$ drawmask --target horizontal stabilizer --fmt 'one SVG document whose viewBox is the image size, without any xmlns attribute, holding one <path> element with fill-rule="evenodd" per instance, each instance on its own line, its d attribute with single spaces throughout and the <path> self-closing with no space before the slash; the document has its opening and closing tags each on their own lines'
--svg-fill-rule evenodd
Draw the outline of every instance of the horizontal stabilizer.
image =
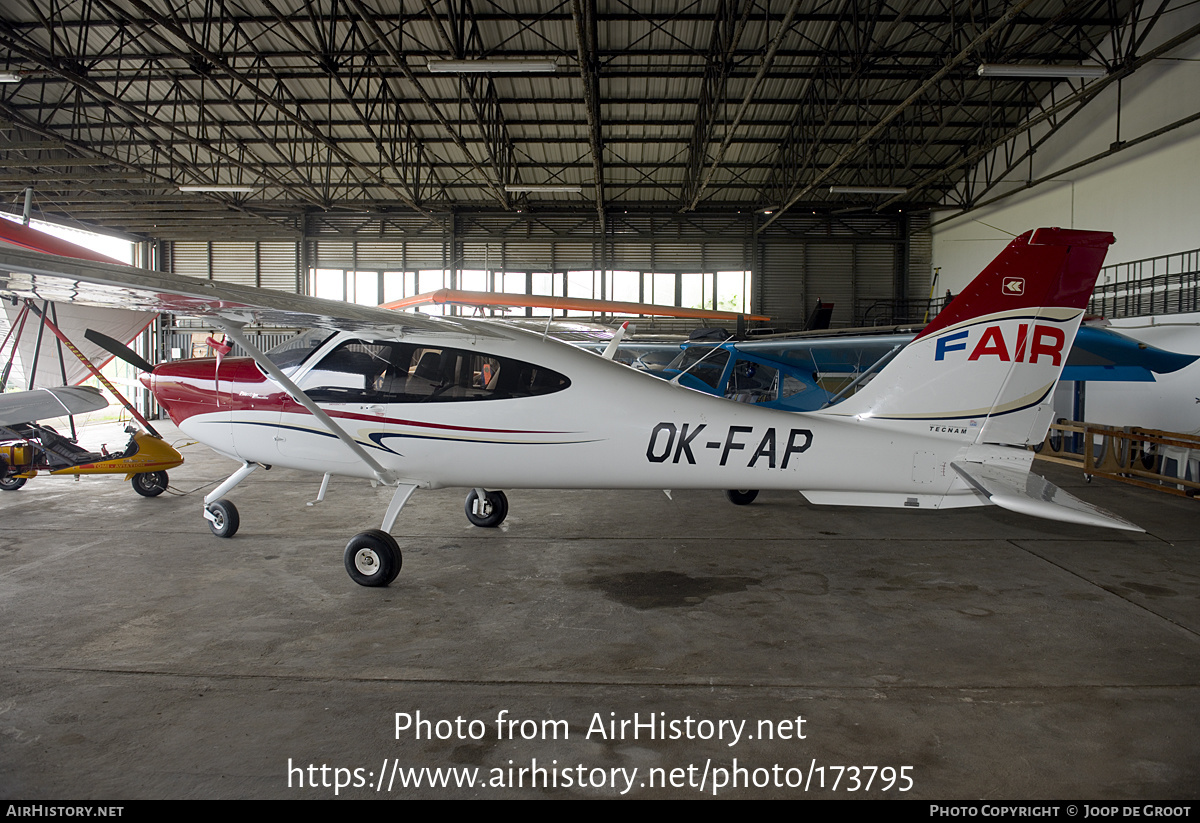
<svg viewBox="0 0 1200 823">
<path fill-rule="evenodd" d="M 997 465 L 968 462 L 952 462 L 952 466 L 959 475 L 994 504 L 1019 513 L 1053 520 L 1107 528 L 1144 532 L 1142 528 L 1109 512 L 1085 502 L 1064 491 L 1038 475 L 1025 471 L 1018 471 Z"/>
</svg>

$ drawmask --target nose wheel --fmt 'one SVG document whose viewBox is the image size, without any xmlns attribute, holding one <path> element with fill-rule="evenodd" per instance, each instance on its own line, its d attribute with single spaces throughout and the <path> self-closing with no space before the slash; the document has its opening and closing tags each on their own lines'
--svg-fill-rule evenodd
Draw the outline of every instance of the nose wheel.
<svg viewBox="0 0 1200 823">
<path fill-rule="evenodd" d="M 381 530 L 370 530 L 355 535 L 347 545 L 344 552 L 344 565 L 350 577 L 360 585 L 368 587 L 380 587 L 389 585 L 398 575 L 402 566 L 402 553 L 395 539 L 388 533 Z"/>
<path fill-rule="evenodd" d="M 239 512 L 232 502 L 222 499 L 206 506 L 205 517 L 213 534 L 222 538 L 230 538 L 235 535 L 240 525 Z"/>
</svg>

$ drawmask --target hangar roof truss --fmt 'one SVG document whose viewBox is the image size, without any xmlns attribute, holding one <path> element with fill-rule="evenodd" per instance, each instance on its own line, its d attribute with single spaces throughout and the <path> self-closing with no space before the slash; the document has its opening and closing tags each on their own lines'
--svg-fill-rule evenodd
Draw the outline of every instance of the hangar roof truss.
<svg viewBox="0 0 1200 823">
<path fill-rule="evenodd" d="M 1146 62 L 1145 40 L 1168 4 L 1113 0 L 683 0 L 11 0 L 0 6 L 0 73 L 15 73 L 18 82 L 0 83 L 0 197 L 18 211 L 21 190 L 33 186 L 37 215 L 147 237 L 295 236 L 312 214 L 404 212 L 434 218 L 451 211 L 592 213 L 602 233 L 619 213 L 759 211 L 833 211 L 970 206 L 1037 147 L 1013 148 L 1032 120 L 1053 131 L 1105 87 Z M 979 78 L 979 63 L 1097 64 L 1099 54 L 1109 75 L 1091 80 Z M 555 60 L 554 72 L 433 72 L 428 62 Z M 903 189 L 903 195 L 831 195 L 834 185 Z M 182 192 L 179 186 L 243 186 L 247 191 Z M 968 173 L 985 157 L 992 162 L 982 181 Z"/>
</svg>

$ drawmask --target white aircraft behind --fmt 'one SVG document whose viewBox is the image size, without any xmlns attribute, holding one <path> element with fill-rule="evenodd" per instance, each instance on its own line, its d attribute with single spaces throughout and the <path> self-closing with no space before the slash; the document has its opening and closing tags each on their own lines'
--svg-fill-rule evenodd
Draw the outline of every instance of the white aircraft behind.
<svg viewBox="0 0 1200 823">
<path fill-rule="evenodd" d="M 1137 526 L 1063 492 L 1029 471 L 1033 454 L 1026 446 L 1043 441 L 1052 416 L 1051 397 L 1112 237 L 1110 233 L 1048 228 L 1018 237 L 920 334 L 860 392 L 829 408 L 801 414 L 738 403 L 679 387 L 543 336 L 494 322 L 413 315 L 20 250 L 0 250 L 0 294 L 200 316 L 222 328 L 253 357 L 162 363 L 143 379 L 182 431 L 243 465 L 204 500 L 204 515 L 215 535 L 231 538 L 240 525 L 237 510 L 224 496 L 262 464 L 323 472 L 322 498 L 331 474 L 359 477 L 396 487 L 380 528 L 355 535 L 343 552 L 347 571 L 362 586 L 386 586 L 401 571 L 401 550 L 390 532 L 414 489 L 468 487 L 467 515 L 478 526 L 496 526 L 508 513 L 503 488 L 776 489 L 797 490 L 812 503 L 939 509 L 989 504 L 1060 521 L 1140 531 Z M 240 330 L 250 322 L 313 328 L 269 355 L 257 351 Z"/>
</svg>

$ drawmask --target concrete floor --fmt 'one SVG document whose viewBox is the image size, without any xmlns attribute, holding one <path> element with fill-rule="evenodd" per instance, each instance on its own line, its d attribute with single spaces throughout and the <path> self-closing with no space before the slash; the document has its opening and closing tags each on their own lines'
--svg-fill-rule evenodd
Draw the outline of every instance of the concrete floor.
<svg viewBox="0 0 1200 823">
<path fill-rule="evenodd" d="M 232 541 L 213 538 L 200 515 L 201 489 L 224 478 L 235 465 L 193 444 L 171 484 L 191 495 L 140 499 L 121 478 L 36 478 L 19 492 L 0 492 L 0 797 L 31 799 L 462 797 L 697 797 L 767 797 L 1196 799 L 1200 786 L 1200 503 L 1099 480 L 1086 486 L 1076 472 L 1038 464 L 1053 481 L 1150 529 L 1144 536 L 1037 521 L 991 507 L 943 513 L 812 507 L 793 494 L 765 492 L 753 506 L 733 507 L 718 492 L 510 492 L 511 516 L 499 530 L 474 529 L 463 517 L 463 491 L 416 492 L 394 530 L 404 551 L 404 570 L 388 589 L 359 588 L 342 569 L 342 548 L 354 531 L 378 527 L 391 493 L 359 481 L 335 480 L 324 505 L 309 508 L 320 478 L 282 470 L 258 472 L 230 495 L 241 509 L 242 529 Z M 476 788 L 401 788 L 406 768 L 478 774 Z M 396 713 L 429 722 L 397 732 Z M 659 722 L 652 736 L 619 722 Z"/>
</svg>

